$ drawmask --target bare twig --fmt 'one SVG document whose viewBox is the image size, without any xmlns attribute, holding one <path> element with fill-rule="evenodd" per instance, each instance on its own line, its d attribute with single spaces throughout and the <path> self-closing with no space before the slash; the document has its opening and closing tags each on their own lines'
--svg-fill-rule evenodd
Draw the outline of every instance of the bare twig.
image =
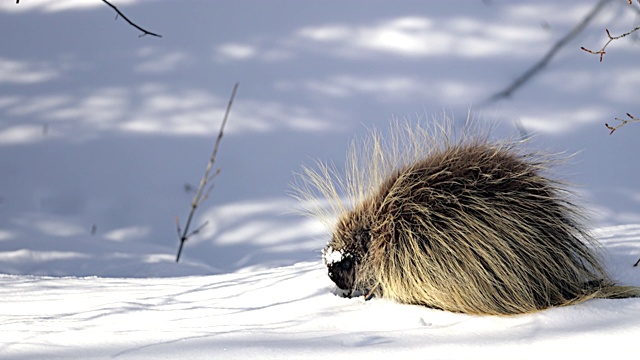
<svg viewBox="0 0 640 360">
<path fill-rule="evenodd" d="M 144 33 L 139 36 L 140 37 L 147 35 L 150 35 L 158 37 L 162 37 L 163 36 L 146 30 L 137 25 L 130 20 L 115 6 L 106 0 L 102 0 L 102 1 L 115 10 L 118 15 L 120 16 L 132 26 Z"/>
<path fill-rule="evenodd" d="M 614 133 L 616 130 L 630 122 L 640 122 L 640 118 L 637 118 L 628 113 L 625 114 L 629 117 L 629 119 L 625 119 L 615 118 L 615 120 L 622 122 L 617 126 L 614 127 L 609 125 L 608 123 L 605 123 L 605 125 L 610 131 L 610 135 Z"/>
<path fill-rule="evenodd" d="M 617 36 L 611 36 L 611 35 L 608 29 L 605 29 L 608 39 L 608 41 L 604 44 L 600 50 L 596 51 L 590 50 L 584 47 L 581 47 L 582 50 L 595 55 L 599 55 L 600 62 L 602 62 L 604 54 L 606 54 L 605 50 L 608 45 L 613 41 L 630 35 L 636 31 L 640 29 L 640 25 L 628 32 Z M 628 0 L 628 4 L 632 6 L 632 0 Z M 632 7 L 634 8 L 638 13 L 638 9 L 636 7 Z"/>
<path fill-rule="evenodd" d="M 636 263 L 632 266 L 636 267 L 640 264 L 640 260 L 639 258 L 637 262 L 636 260 Z"/>
<path fill-rule="evenodd" d="M 627 36 L 632 34 L 633 33 L 638 30 L 640 30 L 640 25 L 630 31 L 626 33 L 624 33 L 618 36 L 611 36 L 611 35 L 608 29 L 604 29 L 609 39 L 608 40 L 599 51 L 593 51 L 588 49 L 584 47 L 581 47 L 581 49 L 587 52 L 592 54 L 599 55 L 600 61 L 601 62 L 602 62 L 603 56 L 606 52 L 605 51 L 606 47 L 614 40 L 616 40 Z"/>
<path fill-rule="evenodd" d="M 600 0 L 588 14 L 583 18 L 581 22 L 574 27 L 571 31 L 553 45 L 541 59 L 513 82 L 513 83 L 503 90 L 493 95 L 486 100 L 485 103 L 489 103 L 512 96 L 515 91 L 529 80 L 547 65 L 560 49 L 564 46 L 580 33 L 602 9 L 602 8 L 612 0 Z"/>
<path fill-rule="evenodd" d="M 176 262 L 178 262 L 185 242 L 193 235 L 198 233 L 207 223 L 206 222 L 195 230 L 190 233 L 189 228 L 196 210 L 202 201 L 207 200 L 211 187 L 205 192 L 208 182 L 212 180 L 220 171 L 216 171 L 212 176 L 210 173 L 213 167 L 221 140 L 223 136 L 224 130 L 232 104 L 236 94 L 239 84 L 236 83 L 231 94 L 222 123 L 215 143 L 214 148 L 202 178 L 200 184 L 192 201 L 191 210 L 188 216 L 184 229 L 181 229 L 179 219 L 176 217 L 178 235 L 180 240 L 180 244 L 176 258 Z"/>
<path fill-rule="evenodd" d="M 150 35 L 158 37 L 162 37 L 163 36 L 146 30 L 136 24 L 127 18 L 117 7 L 106 0 L 101 0 L 109 6 L 116 11 L 117 15 L 121 16 L 122 18 L 132 26 L 139 30 L 143 32 L 139 37 L 142 37 L 146 35 Z M 19 4 L 19 0 L 16 0 L 16 4 Z"/>
</svg>

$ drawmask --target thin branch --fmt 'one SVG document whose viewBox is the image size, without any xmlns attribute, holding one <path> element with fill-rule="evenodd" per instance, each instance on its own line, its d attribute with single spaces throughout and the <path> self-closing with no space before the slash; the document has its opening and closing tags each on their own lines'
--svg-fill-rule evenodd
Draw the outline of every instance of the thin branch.
<svg viewBox="0 0 640 360">
<path fill-rule="evenodd" d="M 202 197 L 201 202 L 207 201 L 205 200 L 208 199 L 210 194 L 213 189 L 215 184 L 213 183 L 211 183 L 206 191 L 205 191 L 203 196 Z"/>
<path fill-rule="evenodd" d="M 640 259 L 638 259 L 638 261 L 632 266 L 637 267 L 640 263 Z"/>
<path fill-rule="evenodd" d="M 515 91 L 523 85 L 546 66 L 549 63 L 559 50 L 574 38 L 585 28 L 610 0 L 600 0 L 588 14 L 583 18 L 581 22 L 574 27 L 571 31 L 553 45 L 541 59 L 513 82 L 513 83 L 503 90 L 493 95 L 486 100 L 485 103 L 490 103 L 505 98 L 511 97 Z"/>
<path fill-rule="evenodd" d="M 178 262 L 185 242 L 193 235 L 198 233 L 207 223 L 206 222 L 195 230 L 190 233 L 189 228 L 196 210 L 203 200 L 204 201 L 208 197 L 211 187 L 205 192 L 208 182 L 219 173 L 219 170 L 212 175 L 210 173 L 216 158 L 220 143 L 224 133 L 224 129 L 239 85 L 239 83 L 235 83 L 232 93 L 230 97 L 222 123 L 210 158 L 199 186 L 192 201 L 191 210 L 188 216 L 185 226 L 183 230 L 180 227 L 178 218 L 176 218 L 178 234 L 180 241 L 180 243 L 176 259 L 176 262 Z"/>
<path fill-rule="evenodd" d="M 614 133 L 616 130 L 630 122 L 640 122 L 640 119 L 633 116 L 629 113 L 625 114 L 629 117 L 629 119 L 625 119 L 615 118 L 615 120 L 619 121 L 622 123 L 617 126 L 614 127 L 609 125 L 608 123 L 605 123 L 605 125 L 610 131 L 610 135 Z"/>
<path fill-rule="evenodd" d="M 180 224 L 180 220 L 178 216 L 177 215 L 175 219 L 176 221 L 176 225 L 178 237 L 181 238 L 182 236 L 182 232 Z"/>
<path fill-rule="evenodd" d="M 191 237 L 193 235 L 197 234 L 205 227 L 209 224 L 209 221 L 205 221 L 204 223 L 187 235 L 187 238 Z"/>
<path fill-rule="evenodd" d="M 146 30 L 134 23 L 130 20 L 115 6 L 106 0 L 102 0 L 102 1 L 115 10 L 118 15 L 120 16 L 132 26 L 139 30 L 143 32 L 143 34 L 139 36 L 141 37 L 146 35 L 150 35 L 158 37 L 162 37 L 163 36 Z"/>
<path fill-rule="evenodd" d="M 636 31 L 640 29 L 640 26 L 637 27 L 628 32 L 615 37 L 611 35 L 608 29 L 605 29 L 606 35 L 607 33 L 608 40 L 599 51 L 593 51 L 588 49 L 584 47 L 581 47 L 582 50 L 595 55 L 599 55 L 600 62 L 602 62 L 604 54 L 606 54 L 605 50 L 608 45 L 613 41 L 630 35 Z M 636 7 L 631 6 L 636 12 L 640 13 L 640 10 Z M 632 0 L 628 0 L 628 4 L 632 6 Z"/>
<path fill-rule="evenodd" d="M 212 181 L 215 177 L 219 175 L 221 171 L 221 169 L 217 169 L 214 173 L 214 174 L 209 177 L 208 181 Z"/>
<path fill-rule="evenodd" d="M 593 51 L 588 49 L 584 47 L 581 47 L 582 50 L 592 54 L 599 55 L 600 61 L 601 62 L 602 62 L 603 56 L 606 52 L 605 51 L 606 47 L 614 40 L 620 39 L 629 35 L 640 29 L 640 25 L 630 31 L 626 33 L 624 33 L 618 36 L 611 36 L 611 35 L 608 29 L 605 29 L 607 35 L 609 39 L 599 51 Z"/>
</svg>

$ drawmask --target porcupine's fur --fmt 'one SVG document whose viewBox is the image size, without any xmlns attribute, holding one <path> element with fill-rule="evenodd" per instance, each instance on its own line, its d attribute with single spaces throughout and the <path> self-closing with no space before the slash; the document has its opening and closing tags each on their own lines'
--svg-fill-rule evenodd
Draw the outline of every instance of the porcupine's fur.
<svg viewBox="0 0 640 360">
<path fill-rule="evenodd" d="M 362 293 L 454 312 L 501 315 L 527 313 L 551 307 L 574 304 L 593 298 L 620 298 L 640 295 L 638 288 L 613 285 L 594 252 L 598 245 L 584 228 L 582 212 L 571 201 L 571 196 L 562 183 L 547 177 L 548 167 L 553 161 L 551 157 L 518 152 L 519 142 L 494 143 L 473 129 L 454 139 L 449 124 L 432 128 L 397 124 L 392 125 L 390 141 L 384 142 L 376 131 L 360 145 L 353 143 L 347 163 L 345 176 L 342 181 L 335 168 L 319 163 L 319 171 L 304 167 L 297 189 L 300 197 L 310 199 L 319 193 L 330 201 L 329 211 L 338 216 L 331 240 L 323 252 L 329 275 L 339 288 L 351 294 Z M 332 217 L 318 206 L 312 213 L 325 221 Z"/>
</svg>

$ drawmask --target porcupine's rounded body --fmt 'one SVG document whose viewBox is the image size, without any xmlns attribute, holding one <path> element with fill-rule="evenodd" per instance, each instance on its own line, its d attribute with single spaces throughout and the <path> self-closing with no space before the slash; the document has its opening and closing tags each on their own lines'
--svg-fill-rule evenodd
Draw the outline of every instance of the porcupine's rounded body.
<svg viewBox="0 0 640 360">
<path fill-rule="evenodd" d="M 323 252 L 330 277 L 338 287 L 352 294 L 356 292 L 449 311 L 476 314 L 510 315 L 531 312 L 551 307 L 573 304 L 595 297 L 623 297 L 637 295 L 637 289 L 613 285 L 593 252 L 594 241 L 583 226 L 580 211 L 571 203 L 570 196 L 561 183 L 547 177 L 548 157 L 518 152 L 516 143 L 492 143 L 484 136 L 469 134 L 452 141 L 450 130 L 440 128 L 436 132 L 417 126 L 402 126 L 395 124 L 392 128 L 391 141 L 385 144 L 375 132 L 359 152 L 353 147 L 345 179 L 333 186 L 337 172 L 323 166 L 319 172 L 305 168 L 303 194 L 308 197 L 314 187 L 332 202 L 332 211 L 338 215 L 331 240 Z M 343 204 L 342 195 L 346 196 L 350 204 Z"/>
</svg>

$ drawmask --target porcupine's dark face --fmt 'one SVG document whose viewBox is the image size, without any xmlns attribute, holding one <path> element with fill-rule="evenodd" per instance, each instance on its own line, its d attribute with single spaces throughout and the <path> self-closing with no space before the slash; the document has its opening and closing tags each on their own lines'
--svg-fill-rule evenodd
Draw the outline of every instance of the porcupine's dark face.
<svg viewBox="0 0 640 360">
<path fill-rule="evenodd" d="M 330 263 L 327 263 L 328 273 L 331 280 L 342 290 L 353 290 L 355 279 L 356 262 L 354 257 L 348 253 L 342 254 L 341 260 Z"/>
<path fill-rule="evenodd" d="M 352 293 L 355 291 L 362 291 L 365 289 L 355 289 L 358 268 L 362 259 L 366 253 L 367 245 L 369 238 L 369 232 L 364 229 L 359 229 L 355 231 L 345 231 L 339 226 L 330 243 L 323 251 L 323 258 L 328 270 L 328 274 L 330 278 L 340 289 L 348 291 Z"/>
</svg>

